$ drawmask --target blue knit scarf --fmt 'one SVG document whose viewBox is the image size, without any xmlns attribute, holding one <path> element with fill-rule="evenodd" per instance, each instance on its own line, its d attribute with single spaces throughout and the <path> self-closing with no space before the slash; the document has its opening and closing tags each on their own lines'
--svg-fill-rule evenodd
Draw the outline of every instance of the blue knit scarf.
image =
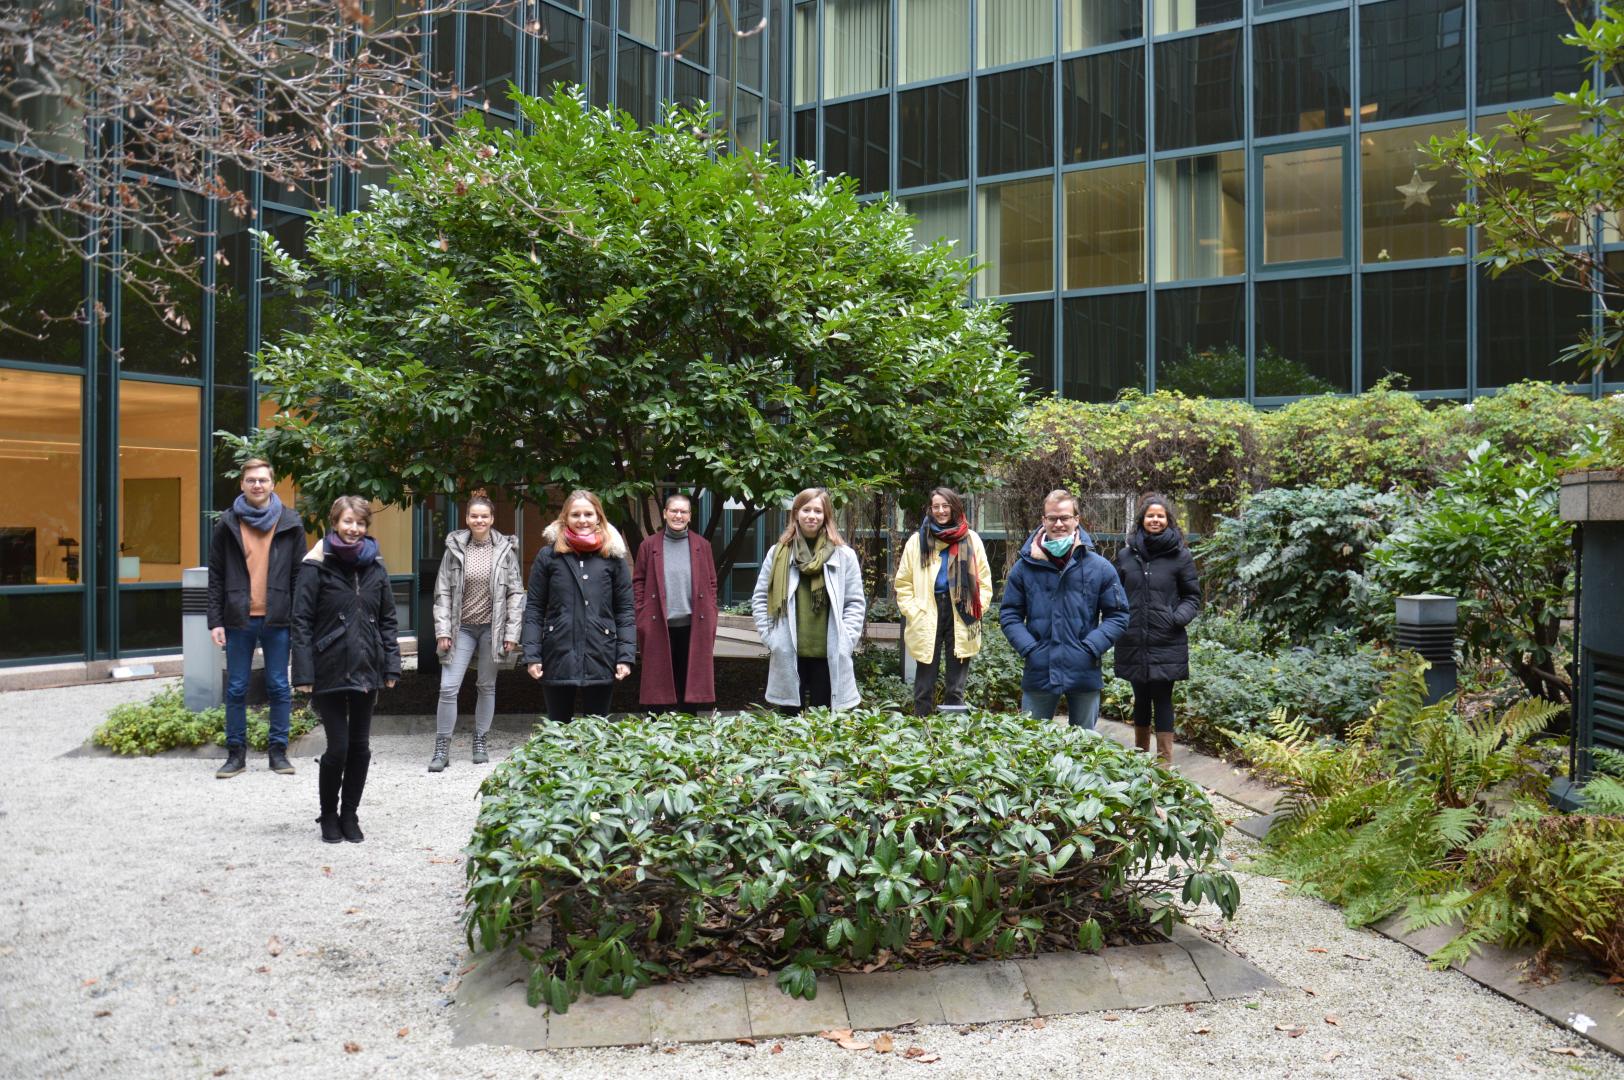
<svg viewBox="0 0 1624 1080">
<path fill-rule="evenodd" d="M 284 507 L 276 493 L 272 492 L 264 507 L 256 508 L 247 500 L 245 495 L 239 494 L 233 504 L 233 511 L 243 523 L 259 531 L 270 531 L 280 522 Z"/>
</svg>

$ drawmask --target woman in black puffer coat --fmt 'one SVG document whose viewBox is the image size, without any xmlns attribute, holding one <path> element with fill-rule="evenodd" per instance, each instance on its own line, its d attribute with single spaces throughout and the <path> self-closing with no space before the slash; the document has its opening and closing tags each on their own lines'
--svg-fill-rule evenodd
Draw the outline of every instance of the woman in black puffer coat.
<svg viewBox="0 0 1624 1080">
<path fill-rule="evenodd" d="M 363 841 L 357 811 L 370 764 L 369 728 L 378 689 L 395 686 L 401 673 L 396 614 L 389 578 L 376 541 L 367 535 L 371 514 L 369 502 L 357 496 L 342 496 L 333 503 L 330 513 L 331 531 L 308 552 L 297 575 L 290 627 L 293 684 L 301 691 L 311 693 L 328 741 L 318 773 L 321 830 L 324 842 Z"/>
<path fill-rule="evenodd" d="M 1129 600 L 1131 614 L 1128 629 L 1115 644 L 1115 673 L 1133 686 L 1136 745 L 1148 753 L 1153 718 L 1158 756 L 1165 763 L 1171 763 L 1175 735 L 1172 698 L 1173 682 L 1189 678 L 1187 626 L 1196 616 L 1201 606 L 1201 589 L 1191 553 L 1176 522 L 1173 504 L 1164 496 L 1152 493 L 1139 499 L 1134 526 L 1114 562 Z"/>
</svg>

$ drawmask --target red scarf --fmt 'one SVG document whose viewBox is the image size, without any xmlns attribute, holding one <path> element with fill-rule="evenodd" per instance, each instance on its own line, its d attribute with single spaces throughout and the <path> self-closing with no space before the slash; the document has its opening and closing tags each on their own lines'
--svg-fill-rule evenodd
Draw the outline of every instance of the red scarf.
<svg viewBox="0 0 1624 1080">
<path fill-rule="evenodd" d="M 566 528 L 564 532 L 564 537 L 571 550 L 578 555 L 584 555 L 600 552 L 605 543 L 605 537 L 597 531 L 582 533 Z"/>
<path fill-rule="evenodd" d="M 943 557 L 949 561 L 948 580 L 951 600 L 965 622 L 972 625 L 979 621 L 984 613 L 979 590 L 979 571 L 972 546 L 963 543 L 971 531 L 966 517 L 960 516 L 951 526 L 941 527 L 927 517 L 921 530 L 921 559 L 929 553 L 928 541 L 933 540 L 947 545 Z"/>
</svg>

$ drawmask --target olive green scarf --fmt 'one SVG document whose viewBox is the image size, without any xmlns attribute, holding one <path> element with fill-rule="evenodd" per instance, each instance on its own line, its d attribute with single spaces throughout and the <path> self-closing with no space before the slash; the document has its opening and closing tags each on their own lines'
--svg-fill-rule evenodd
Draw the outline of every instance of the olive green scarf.
<svg viewBox="0 0 1624 1080">
<path fill-rule="evenodd" d="M 803 579 L 811 590 L 815 612 L 821 612 L 827 608 L 828 602 L 822 568 L 836 549 L 826 534 L 820 532 L 815 546 L 809 545 L 804 535 L 797 530 L 790 544 L 779 544 L 775 551 L 769 584 L 769 617 L 775 620 L 785 613 L 789 594 L 789 564 L 792 557 Z"/>
</svg>

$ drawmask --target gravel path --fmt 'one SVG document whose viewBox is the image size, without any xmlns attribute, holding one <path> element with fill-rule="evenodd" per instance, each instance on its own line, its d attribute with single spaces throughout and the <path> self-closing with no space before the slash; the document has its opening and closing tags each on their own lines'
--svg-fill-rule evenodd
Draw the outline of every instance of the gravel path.
<svg viewBox="0 0 1624 1080">
<path fill-rule="evenodd" d="M 315 764 L 301 757 L 298 777 L 276 777 L 255 757 L 246 776 L 215 782 L 211 762 L 184 758 L 129 760 L 59 756 L 80 744 L 109 706 L 153 693 L 152 683 L 0 694 L 0 743 L 8 755 L 0 795 L 0 1077 L 423 1077 L 844 1076 L 1046 1076 L 1093 1067 L 1126 1078 L 1217 1076 L 1374 1078 L 1574 1076 L 1624 1079 L 1624 1064 L 1456 973 L 1430 971 L 1407 947 L 1347 927 L 1329 905 L 1287 896 L 1279 882 L 1245 876 L 1241 914 L 1234 926 L 1210 930 L 1292 989 L 1250 1001 L 1060 1018 L 971 1029 L 927 1028 L 897 1035 L 898 1049 L 916 1044 L 941 1057 L 932 1065 L 845 1051 L 816 1037 L 761 1044 L 534 1053 L 496 1048 L 454 1048 L 444 987 L 463 950 L 458 921 L 462 888 L 459 850 L 469 836 L 481 768 L 468 765 L 466 734 L 456 743 L 454 766 L 436 778 L 426 774 L 427 739 L 378 738 L 362 819 L 369 838 L 364 845 L 322 845 L 315 826 Z M 1228 848 L 1244 858 L 1253 842 L 1231 829 Z M 1559 1046 L 1583 1046 L 1579 1060 L 1550 1053 Z M 1276 1025 L 1306 1028 L 1293 1038 Z"/>
</svg>

